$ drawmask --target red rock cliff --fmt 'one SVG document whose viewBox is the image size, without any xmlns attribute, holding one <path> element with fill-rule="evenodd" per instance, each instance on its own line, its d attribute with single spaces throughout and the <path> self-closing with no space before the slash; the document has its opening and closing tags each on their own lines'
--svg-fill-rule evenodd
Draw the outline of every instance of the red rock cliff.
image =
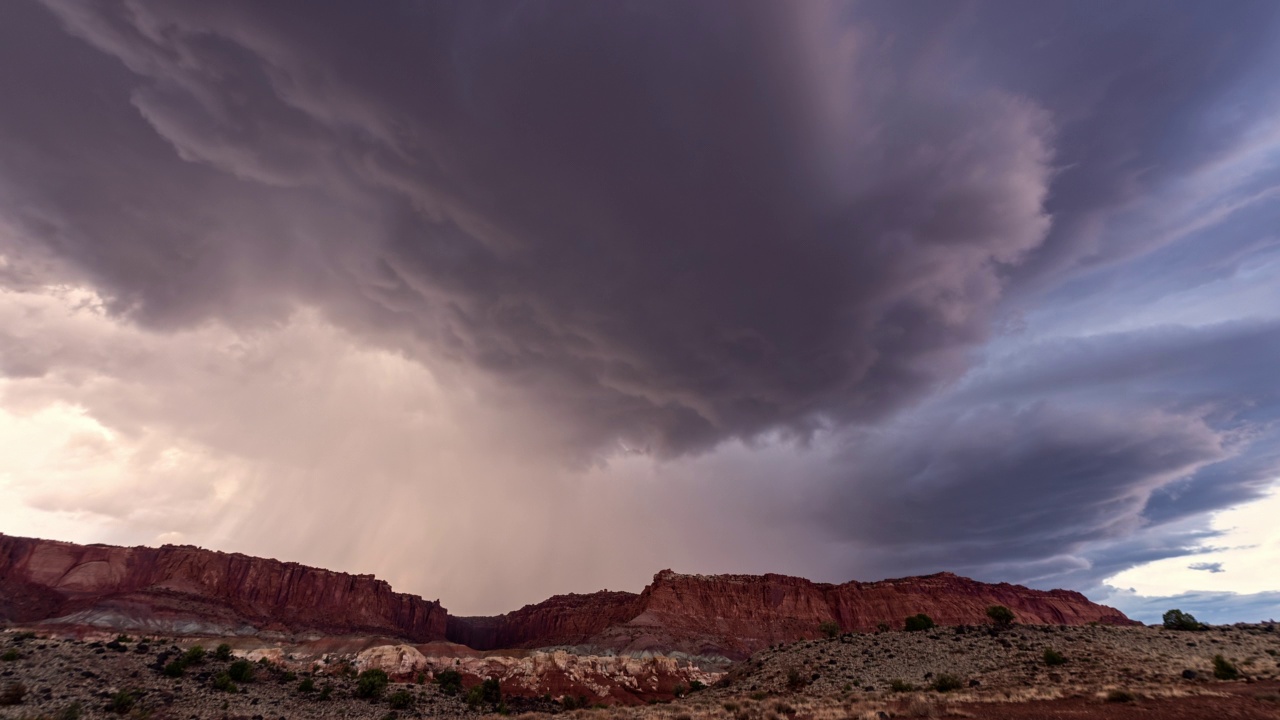
<svg viewBox="0 0 1280 720">
<path fill-rule="evenodd" d="M 449 617 L 448 640 L 482 650 L 506 648 L 543 647 L 583 644 L 612 625 L 625 622 L 638 614 L 637 601 L 640 596 L 634 593 L 602 591 L 596 593 L 558 595 L 541 602 L 495 617 Z"/>
<path fill-rule="evenodd" d="M 258 629 L 344 633 L 388 634 L 423 642 L 445 638 L 447 612 L 439 603 L 392 591 L 388 584 L 369 575 L 350 575 L 275 560 L 223 553 L 187 546 L 137 547 L 89 546 L 0 535 L 0 617 L 23 623 L 77 614 L 102 624 L 150 621 L 159 616 L 170 618 L 172 626 L 216 629 L 249 626 Z"/>
</svg>

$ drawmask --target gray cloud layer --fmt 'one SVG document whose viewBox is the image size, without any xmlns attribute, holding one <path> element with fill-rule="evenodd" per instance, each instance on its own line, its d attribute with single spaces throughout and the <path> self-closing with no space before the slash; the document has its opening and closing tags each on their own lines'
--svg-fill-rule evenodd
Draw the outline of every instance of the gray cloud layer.
<svg viewBox="0 0 1280 720">
<path fill-rule="evenodd" d="M 810 568 L 819 574 L 954 569 L 1008 579 L 1087 586 L 1138 561 L 1181 554 L 1203 531 L 1184 522 L 1258 496 L 1277 474 L 1273 368 L 1280 355 L 1274 319 L 1051 337 L 1037 329 L 1121 315 L 1185 287 L 1230 275 L 1275 245 L 1255 224 L 1230 233 L 1227 258 L 1172 221 L 1192 197 L 1220 203 L 1217 220 L 1266 200 L 1268 172 L 1225 173 L 1269 136 L 1259 130 L 1280 99 L 1263 69 L 1277 56 L 1278 5 L 1256 1 L 1227 6 L 991 3 L 942 7 L 913 3 L 400 3 L 383 5 L 52 1 L 0 5 L 0 231 L 0 282 L 13 289 L 67 281 L 97 287 L 116 316 L 165 335 L 217 321 L 242 332 L 268 332 L 305 306 L 364 342 L 428 364 L 447 382 L 483 384 L 497 401 L 549 425 L 539 468 L 609 461 L 622 448 L 679 464 L 737 439 L 757 448 L 792 440 L 819 444 L 768 478 L 711 460 L 705 511 L 726 491 L 779 525 L 809 524 L 795 546 L 832 548 Z M 0 334 L 0 374 L 36 378 L 70 364 L 64 354 Z M 1159 264 L 1173 250 L 1216 261 Z M 1207 187 L 1231 189 L 1235 197 L 1202 196 Z"/>
</svg>

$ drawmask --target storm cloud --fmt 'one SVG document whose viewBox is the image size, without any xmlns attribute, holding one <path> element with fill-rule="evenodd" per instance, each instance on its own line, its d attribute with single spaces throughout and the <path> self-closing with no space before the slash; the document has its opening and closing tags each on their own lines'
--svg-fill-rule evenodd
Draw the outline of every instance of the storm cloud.
<svg viewBox="0 0 1280 720">
<path fill-rule="evenodd" d="M 498 516 L 530 531 L 555 519 L 585 536 L 613 527 L 672 535 L 644 550 L 606 541 L 556 581 L 631 583 L 687 554 L 693 570 L 773 570 L 833 578 L 950 569 L 989 578 L 1092 588 L 1127 566 L 1197 552 L 1210 513 L 1263 497 L 1280 467 L 1274 380 L 1280 349 L 1270 278 L 1275 279 L 1280 91 L 1265 70 L 1280 61 L 1280 6 L 1258 1 L 1213 8 L 1191 4 L 1023 3 L 537 2 L 253 3 L 47 0 L 0 5 L 0 288 L 0 370 L 4 407 L 76 406 L 141 449 L 153 434 L 208 456 L 191 500 L 215 506 L 194 538 L 247 538 L 244 548 L 359 569 L 380 542 L 441 543 Z M 318 529 L 345 507 L 312 497 L 304 533 L 275 538 L 279 509 L 311 487 L 342 491 L 358 475 L 395 496 L 404 527 L 444 494 L 459 503 L 493 502 L 430 532 L 393 528 L 354 543 Z M 508 559 L 508 540 L 476 542 L 473 560 L 547 570 L 559 541 L 549 533 Z M 426 568 L 370 567 L 433 594 L 432 582 L 465 586 L 462 569 L 436 551 Z M 225 509 L 210 477 L 223 470 L 259 490 Z M 53 512 L 73 512 L 75 498 L 37 491 L 23 497 Z M 456 592 L 476 607 L 515 590 L 478 584 Z M 625 558 L 623 569 L 598 569 L 608 551 Z"/>
</svg>

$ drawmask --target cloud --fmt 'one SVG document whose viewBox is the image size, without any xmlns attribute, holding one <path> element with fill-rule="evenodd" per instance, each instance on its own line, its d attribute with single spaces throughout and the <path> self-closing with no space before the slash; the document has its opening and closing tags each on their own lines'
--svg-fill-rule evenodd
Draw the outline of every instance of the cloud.
<svg viewBox="0 0 1280 720">
<path fill-rule="evenodd" d="M 0 374 L 11 427 L 110 434 L 99 461 L 121 471 L 95 493 L 21 482 L 24 507 L 55 517 L 92 517 L 117 538 L 148 540 L 180 531 L 216 545 L 378 574 L 474 611 L 499 611 L 557 590 L 636 586 L 657 567 L 796 572 L 834 581 L 948 569 L 993 579 L 1094 588 L 1127 567 L 1201 553 L 1218 534 L 1205 515 L 1261 497 L 1280 469 L 1274 374 L 1280 343 L 1273 306 L 1275 82 L 1279 6 L 1266 2 L 1158 13 L 1087 3 L 918 7 L 897 3 L 694 2 L 666 5 L 443 2 L 365 8 L 144 0 L 93 4 L 48 0 L 0 5 L 0 161 Z M 217 476 L 237 479 L 232 501 L 218 496 Z M 164 508 L 199 507 L 176 528 Z"/>
<path fill-rule="evenodd" d="M 1206 571 L 1210 573 L 1220 573 L 1224 572 L 1223 565 L 1221 562 L 1200 562 L 1187 565 L 1188 569 L 1203 571 Z"/>
<path fill-rule="evenodd" d="M 1134 619 L 1150 624 L 1159 623 L 1164 612 L 1170 609 L 1178 609 L 1191 614 L 1202 622 L 1225 624 L 1237 622 L 1274 622 L 1280 615 L 1280 592 L 1239 593 L 1221 592 L 1189 592 L 1171 596 L 1155 597 L 1140 596 L 1129 591 L 1118 590 L 1099 600 L 1118 608 Z"/>
</svg>

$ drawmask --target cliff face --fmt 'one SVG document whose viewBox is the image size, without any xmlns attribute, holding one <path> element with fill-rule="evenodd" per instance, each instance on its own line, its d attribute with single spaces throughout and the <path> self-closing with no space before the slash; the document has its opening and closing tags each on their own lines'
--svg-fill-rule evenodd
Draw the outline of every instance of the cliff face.
<svg viewBox="0 0 1280 720">
<path fill-rule="evenodd" d="M 448 640 L 480 650 L 529 647 L 542 647 L 583 644 L 612 625 L 625 622 L 638 614 L 637 601 L 641 597 L 633 593 L 602 591 L 596 593 L 558 595 L 540 603 L 526 606 L 517 611 L 494 617 L 449 617 Z"/>
<path fill-rule="evenodd" d="M 20 623 L 67 616 L 94 624 L 189 629 L 195 632 L 249 630 L 310 631 L 338 634 L 355 633 L 388 634 L 420 641 L 444 639 L 447 613 L 439 603 L 392 591 L 389 585 L 370 576 L 338 573 L 296 564 L 180 546 L 126 548 L 98 545 L 89 546 L 0 535 L 0 616 Z"/>
<path fill-rule="evenodd" d="M 392 591 L 389 585 L 370 576 L 339 573 L 289 563 L 180 546 L 124 548 L 98 545 L 86 546 L 0 535 L 0 620 L 27 622 L 50 620 L 176 634 L 213 634 L 316 631 L 328 634 L 383 634 L 420 642 L 446 640 L 480 650 L 569 646 L 627 653 L 676 653 L 737 659 L 775 643 L 815 637 L 822 622 L 833 621 L 844 631 L 872 631 L 882 622 L 898 630 L 907 616 L 925 612 L 941 625 L 986 624 L 985 609 L 992 605 L 1007 605 L 1024 624 L 1131 624 L 1123 614 L 1066 590 L 1040 591 L 1014 585 L 981 583 L 948 573 L 867 583 L 824 584 L 782 575 L 685 575 L 662 570 L 642 593 L 612 592 L 562 595 L 497 617 L 449 617 L 439 603 Z"/>
</svg>

